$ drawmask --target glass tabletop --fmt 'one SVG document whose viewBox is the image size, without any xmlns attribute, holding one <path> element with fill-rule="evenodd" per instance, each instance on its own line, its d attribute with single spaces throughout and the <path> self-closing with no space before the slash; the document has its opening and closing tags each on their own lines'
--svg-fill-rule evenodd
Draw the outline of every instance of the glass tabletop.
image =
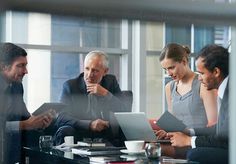
<svg viewBox="0 0 236 164">
<path fill-rule="evenodd" d="M 122 163 L 149 164 L 161 164 L 172 163 L 170 164 L 178 163 L 182 163 L 197 164 L 197 162 L 193 162 L 182 159 L 174 159 L 169 157 L 163 156 L 158 159 L 147 159 L 145 155 L 146 154 L 130 154 L 122 153 L 114 155 L 106 155 L 92 156 L 73 154 L 73 153 L 69 151 L 65 151 L 54 149 L 45 150 L 41 150 L 38 148 L 34 147 L 28 148 L 30 147 L 24 147 L 23 149 L 23 153 L 24 159 L 22 160 L 28 160 L 27 164 L 28 163 L 43 163 L 66 163 L 79 163 L 83 164 L 96 163 L 109 163 L 111 164 Z"/>
</svg>

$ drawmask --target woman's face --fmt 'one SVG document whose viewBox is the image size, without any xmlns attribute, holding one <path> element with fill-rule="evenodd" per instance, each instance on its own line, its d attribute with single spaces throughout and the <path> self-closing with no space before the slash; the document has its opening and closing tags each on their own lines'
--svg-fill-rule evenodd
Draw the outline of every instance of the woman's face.
<svg viewBox="0 0 236 164">
<path fill-rule="evenodd" d="M 186 65 L 185 63 L 187 62 L 183 61 L 179 62 L 174 61 L 171 59 L 169 59 L 165 58 L 165 59 L 161 61 L 161 65 L 164 70 L 165 68 L 166 73 L 172 78 L 174 79 L 172 80 L 178 81 L 182 79 L 185 74 Z"/>
</svg>

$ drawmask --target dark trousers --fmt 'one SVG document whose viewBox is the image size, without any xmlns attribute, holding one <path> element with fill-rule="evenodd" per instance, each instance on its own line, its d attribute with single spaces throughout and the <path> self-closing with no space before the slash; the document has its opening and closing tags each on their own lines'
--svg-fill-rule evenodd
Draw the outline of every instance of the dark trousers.
<svg viewBox="0 0 236 164">
<path fill-rule="evenodd" d="M 229 159 L 228 150 L 226 149 L 217 148 L 207 147 L 197 147 L 199 148 L 190 149 L 187 153 L 187 159 L 198 162 L 201 164 L 228 164 Z"/>
<path fill-rule="evenodd" d="M 38 146 L 38 139 L 40 135 L 41 134 L 37 131 L 31 130 L 33 131 L 21 131 L 14 133 L 16 132 L 7 133 L 6 136 L 6 150 L 5 152 L 7 164 L 13 164 L 20 161 L 22 153 L 21 149 L 22 149 L 23 146 Z"/>
<path fill-rule="evenodd" d="M 33 130 L 26 130 L 14 132 L 11 131 L 11 132 L 6 133 L 6 143 L 5 141 L 6 147 L 6 151 L 4 152 L 6 157 L 5 157 L 7 162 L 5 163 L 9 164 L 13 164 L 20 161 L 22 153 L 22 151 L 21 151 L 23 146 L 32 147 L 38 147 L 39 143 L 39 136 L 44 135 L 51 135 L 55 133 L 51 127 L 49 127 L 43 131 Z"/>
</svg>

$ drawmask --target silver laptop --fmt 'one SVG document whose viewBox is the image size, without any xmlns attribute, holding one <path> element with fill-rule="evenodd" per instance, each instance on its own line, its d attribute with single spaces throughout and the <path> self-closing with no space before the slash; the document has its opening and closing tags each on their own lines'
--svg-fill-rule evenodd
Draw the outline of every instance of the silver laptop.
<svg viewBox="0 0 236 164">
<path fill-rule="evenodd" d="M 141 113 L 125 112 L 122 112 L 118 113 L 114 113 L 115 116 L 125 136 L 127 140 L 144 140 L 148 142 L 157 142 L 157 138 L 147 118 L 146 117 L 145 113 Z"/>
</svg>

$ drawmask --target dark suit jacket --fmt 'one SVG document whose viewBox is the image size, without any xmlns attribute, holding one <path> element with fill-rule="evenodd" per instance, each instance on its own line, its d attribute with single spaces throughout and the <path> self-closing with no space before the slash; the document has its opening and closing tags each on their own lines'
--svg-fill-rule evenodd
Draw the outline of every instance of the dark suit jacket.
<svg viewBox="0 0 236 164">
<path fill-rule="evenodd" d="M 14 82 L 11 87 L 9 95 L 9 98 L 7 104 L 7 121 L 19 121 L 26 120 L 30 117 L 30 113 L 29 113 L 23 100 L 23 87 L 21 83 L 18 83 Z"/>
<path fill-rule="evenodd" d="M 228 102 L 228 94 L 229 96 L 228 89 L 228 84 L 227 84 L 221 104 L 220 111 L 217 124 L 215 127 L 212 127 L 213 131 L 215 128 L 215 135 L 203 136 L 199 136 L 197 137 L 195 142 L 197 147 L 218 147 L 227 149 L 228 147 L 229 129 L 229 121 Z"/>
<path fill-rule="evenodd" d="M 30 113 L 29 113 L 23 100 L 23 88 L 22 83 L 16 82 L 11 83 L 13 84 L 8 85 L 1 74 L 0 76 L 0 91 L 2 96 L 1 97 L 1 106 L 4 106 L 4 109 L 0 109 L 5 111 L 5 120 L 7 123 L 11 123 L 13 121 L 20 121 L 28 119 L 30 117 Z M 7 163 L 13 163 L 19 161 L 21 152 L 21 148 L 22 144 L 25 144 L 22 131 L 10 131 L 6 128 L 5 139 L 5 150 L 4 152 Z"/>
<path fill-rule="evenodd" d="M 104 117 L 105 120 L 109 120 L 110 112 L 124 112 L 129 110 L 127 105 L 122 100 L 122 93 L 120 89 L 119 85 L 114 75 L 106 75 L 101 79 L 100 85 L 108 90 L 110 95 L 107 97 L 93 95 L 89 95 L 87 92 L 86 85 L 84 79 L 84 75 L 82 72 L 77 78 L 66 81 L 63 86 L 63 90 L 61 96 L 60 101 L 68 105 L 68 107 L 66 110 L 67 114 L 63 113 L 58 116 L 60 126 L 65 125 L 70 125 L 76 128 L 81 129 L 89 130 L 89 125 L 91 121 L 99 118 Z M 97 104 L 94 104 L 91 101 L 95 100 Z"/>
<path fill-rule="evenodd" d="M 0 76 L 0 89 L 2 93 L 0 94 L 5 94 L 5 99 L 4 106 L 6 114 L 6 121 L 19 121 L 28 119 L 30 117 L 30 113 L 29 113 L 23 100 L 23 88 L 22 83 L 17 82 L 13 82 L 10 86 L 6 92 L 6 86 L 7 84 L 1 74 Z"/>
</svg>

